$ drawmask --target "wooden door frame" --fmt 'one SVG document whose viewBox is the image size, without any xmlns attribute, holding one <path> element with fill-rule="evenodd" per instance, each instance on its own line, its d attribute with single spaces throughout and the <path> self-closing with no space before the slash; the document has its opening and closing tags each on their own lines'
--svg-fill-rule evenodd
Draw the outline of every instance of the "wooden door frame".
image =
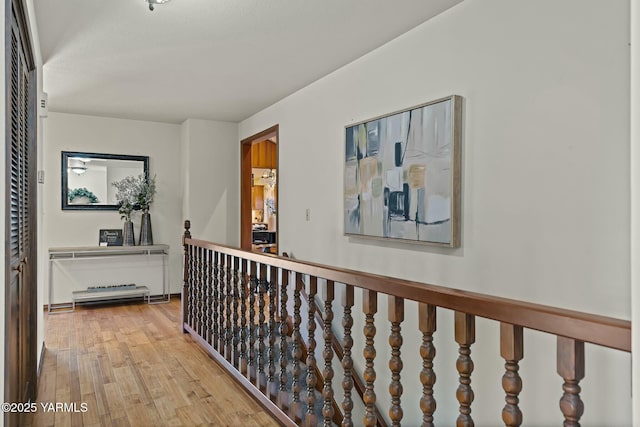
<svg viewBox="0 0 640 427">
<path fill-rule="evenodd" d="M 253 144 L 275 136 L 276 140 L 276 162 L 277 180 L 276 185 L 279 185 L 280 170 L 279 169 L 279 125 L 277 124 L 240 141 L 240 147 L 241 174 L 240 181 L 240 240 L 241 248 L 247 250 L 251 250 L 252 246 L 252 226 L 251 203 L 251 189 L 252 163 L 251 148 Z M 276 248 L 279 248 L 279 215 L 276 214 Z M 276 206 L 279 210 L 279 197 L 280 191 L 276 191 Z"/>
</svg>

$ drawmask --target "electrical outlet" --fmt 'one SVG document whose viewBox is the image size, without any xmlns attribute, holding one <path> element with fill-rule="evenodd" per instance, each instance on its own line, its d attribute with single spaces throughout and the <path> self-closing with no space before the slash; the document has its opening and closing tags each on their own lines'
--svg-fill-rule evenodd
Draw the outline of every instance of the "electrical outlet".
<svg viewBox="0 0 640 427">
<path fill-rule="evenodd" d="M 44 184 L 44 170 L 38 170 L 37 173 L 37 182 L 40 184 Z"/>
<path fill-rule="evenodd" d="M 310 221 L 310 208 L 307 208 L 306 211 L 306 221 Z"/>
</svg>

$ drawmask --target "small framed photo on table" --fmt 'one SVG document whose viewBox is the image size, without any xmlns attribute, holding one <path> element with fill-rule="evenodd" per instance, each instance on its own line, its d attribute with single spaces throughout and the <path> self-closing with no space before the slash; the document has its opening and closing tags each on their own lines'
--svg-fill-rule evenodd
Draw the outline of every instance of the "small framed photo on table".
<svg viewBox="0 0 640 427">
<path fill-rule="evenodd" d="M 100 229 L 99 234 L 99 246 L 122 246 L 123 244 L 122 229 Z"/>
</svg>

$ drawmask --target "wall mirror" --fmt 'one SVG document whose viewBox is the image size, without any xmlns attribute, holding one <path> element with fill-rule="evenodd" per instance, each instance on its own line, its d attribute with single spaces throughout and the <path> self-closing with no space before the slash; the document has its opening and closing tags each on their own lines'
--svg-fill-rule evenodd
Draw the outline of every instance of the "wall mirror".
<svg viewBox="0 0 640 427">
<path fill-rule="evenodd" d="M 148 178 L 149 156 L 142 156 L 107 154 L 62 151 L 61 173 L 62 181 L 61 188 L 62 210 L 118 210 L 116 198 L 116 188 L 111 184 L 128 176 L 136 177 L 143 173 Z"/>
</svg>

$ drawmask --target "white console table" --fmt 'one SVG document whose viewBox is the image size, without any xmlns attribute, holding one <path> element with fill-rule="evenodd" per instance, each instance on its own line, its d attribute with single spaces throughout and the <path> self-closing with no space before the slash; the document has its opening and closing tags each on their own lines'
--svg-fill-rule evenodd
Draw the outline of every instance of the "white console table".
<svg viewBox="0 0 640 427">
<path fill-rule="evenodd" d="M 98 246 L 82 247 L 62 247 L 49 249 L 49 300 L 48 309 L 49 313 L 54 313 L 74 311 L 76 302 L 87 301 L 97 301 L 110 300 L 143 296 L 149 304 L 160 303 L 170 302 L 170 295 L 168 279 L 168 265 L 169 245 L 150 245 L 148 246 L 112 246 L 102 247 Z M 139 286 L 138 292 L 130 290 L 112 290 L 91 292 L 91 296 L 82 296 L 87 292 L 72 292 L 69 296 L 71 302 L 57 303 L 52 303 L 53 285 L 53 265 L 63 262 L 73 262 L 79 260 L 97 260 L 116 257 L 136 256 L 162 257 L 162 295 L 151 296 L 148 289 L 144 286 Z"/>
</svg>

